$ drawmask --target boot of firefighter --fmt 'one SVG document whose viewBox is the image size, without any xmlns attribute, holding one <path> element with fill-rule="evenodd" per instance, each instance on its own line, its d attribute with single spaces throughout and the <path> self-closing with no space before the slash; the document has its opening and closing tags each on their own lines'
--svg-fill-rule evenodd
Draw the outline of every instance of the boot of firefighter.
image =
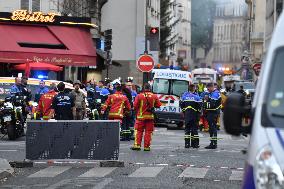
<svg viewBox="0 0 284 189">
<path fill-rule="evenodd" d="M 194 148 L 199 148 L 199 136 L 198 135 L 194 135 L 193 137 L 191 146 Z"/>
<path fill-rule="evenodd" d="M 191 144 L 190 145 L 191 141 L 191 138 L 185 138 L 185 148 L 190 148 Z"/>
</svg>

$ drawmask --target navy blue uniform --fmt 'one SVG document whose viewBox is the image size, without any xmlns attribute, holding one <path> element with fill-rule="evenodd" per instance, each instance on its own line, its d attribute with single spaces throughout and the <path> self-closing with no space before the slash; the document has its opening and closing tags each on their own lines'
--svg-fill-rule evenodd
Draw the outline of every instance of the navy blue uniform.
<svg viewBox="0 0 284 189">
<path fill-rule="evenodd" d="M 190 92 L 185 92 L 182 97 L 181 100 L 181 108 L 184 113 L 185 117 L 185 147 L 187 148 L 190 146 L 197 148 L 199 147 L 198 125 L 197 123 L 200 112 L 201 106 L 201 102 L 202 102 L 200 98 L 197 94 Z M 191 141 L 191 146 L 190 144 Z"/>
<path fill-rule="evenodd" d="M 214 146 L 215 149 L 217 146 L 217 119 L 220 113 L 221 105 L 221 96 L 219 91 L 217 90 L 212 91 L 214 92 L 209 93 L 209 99 L 204 105 L 205 110 L 206 108 L 207 114 L 207 118 L 209 126 L 209 130 L 210 138 L 211 141 L 210 146 Z"/>
<path fill-rule="evenodd" d="M 58 120 L 73 120 L 73 115 L 72 108 L 75 106 L 73 96 L 69 94 L 64 92 L 61 92 L 55 96 L 52 103 L 52 107 L 55 111 L 55 119 Z"/>
<path fill-rule="evenodd" d="M 44 88 L 39 88 L 35 95 L 35 102 L 39 102 L 40 99 L 42 95 L 47 93 L 49 90 L 47 87 L 42 87 Z"/>
</svg>

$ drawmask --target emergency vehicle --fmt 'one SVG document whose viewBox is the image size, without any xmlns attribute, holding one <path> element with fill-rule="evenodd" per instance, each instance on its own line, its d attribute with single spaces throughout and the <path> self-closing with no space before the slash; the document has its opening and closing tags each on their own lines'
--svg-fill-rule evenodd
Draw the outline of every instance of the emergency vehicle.
<svg viewBox="0 0 284 189">
<path fill-rule="evenodd" d="M 167 69 L 155 69 L 152 71 L 154 74 L 152 88 L 153 93 L 158 95 L 158 97 L 162 104 L 162 106 L 155 111 L 156 117 L 156 124 L 174 124 L 179 127 L 183 127 L 184 121 L 182 112 L 179 106 L 180 98 L 184 92 L 188 91 L 189 85 L 192 81 L 190 72 L 177 70 Z"/>
<path fill-rule="evenodd" d="M 242 133 L 251 134 L 248 150 L 248 156 L 243 181 L 243 189 L 263 188 L 280 189 L 284 188 L 284 111 L 284 93 L 283 76 L 284 66 L 283 62 L 284 56 L 284 37 L 283 33 L 284 29 L 284 14 L 282 14 L 279 19 L 275 29 L 266 55 L 266 59 L 258 81 L 255 95 L 251 108 L 245 104 L 245 97 L 240 94 L 232 94 L 228 97 L 224 112 L 224 125 L 227 132 L 233 135 L 239 135 Z M 251 119 L 251 124 L 246 127 L 242 125 L 242 119 L 245 115 L 249 115 Z"/>
<path fill-rule="evenodd" d="M 191 75 L 192 73 L 193 83 L 195 84 L 199 83 L 200 80 L 203 83 L 216 83 L 217 81 L 217 71 L 213 69 L 207 68 L 198 68 L 193 70 L 192 69 Z"/>
</svg>

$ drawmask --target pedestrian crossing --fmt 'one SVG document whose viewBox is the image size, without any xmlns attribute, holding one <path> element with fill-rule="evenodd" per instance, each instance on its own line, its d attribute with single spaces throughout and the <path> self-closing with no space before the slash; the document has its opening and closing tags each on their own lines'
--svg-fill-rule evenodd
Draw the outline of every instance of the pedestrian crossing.
<svg viewBox="0 0 284 189">
<path fill-rule="evenodd" d="M 209 166 L 200 168 L 196 167 L 183 167 L 157 166 L 141 167 L 137 166 L 134 170 L 125 168 L 105 167 L 96 167 L 84 169 L 84 173 L 78 175 L 75 177 L 82 178 L 102 178 L 106 177 L 108 178 L 112 176 L 116 172 L 123 170 L 123 172 L 129 170 L 129 174 L 123 174 L 123 177 L 134 178 L 153 178 L 161 176 L 169 171 L 169 169 L 178 169 L 174 172 L 178 173 L 176 175 L 172 175 L 172 177 L 176 177 L 178 179 L 184 178 L 201 179 L 206 179 L 209 171 L 214 174 L 214 171 L 219 174 L 221 171 L 228 172 L 229 169 L 231 173 L 226 180 L 233 181 L 241 181 L 244 171 L 239 170 L 235 169 L 236 170 L 231 170 L 230 168 L 225 169 L 219 168 L 214 168 Z M 43 168 L 32 174 L 27 176 L 27 178 L 54 178 L 72 169 L 72 167 L 68 166 L 49 166 L 51 167 Z M 222 177 L 224 176 L 219 176 Z"/>
</svg>

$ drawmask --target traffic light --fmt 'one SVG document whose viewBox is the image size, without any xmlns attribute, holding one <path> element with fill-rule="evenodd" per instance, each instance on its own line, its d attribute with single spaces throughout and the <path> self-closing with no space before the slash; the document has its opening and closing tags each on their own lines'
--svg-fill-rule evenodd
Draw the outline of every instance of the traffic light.
<svg viewBox="0 0 284 189">
<path fill-rule="evenodd" d="M 150 51 L 159 51 L 159 28 L 157 27 L 150 27 L 149 30 L 149 35 L 150 47 Z"/>
<path fill-rule="evenodd" d="M 112 47 L 112 29 L 107 29 L 109 30 L 105 30 L 104 34 L 105 40 L 105 44 L 104 51 L 110 51 Z"/>
<path fill-rule="evenodd" d="M 159 32 L 159 28 L 155 27 L 151 27 L 153 28 L 150 28 L 150 34 L 153 35 L 157 35 Z"/>
</svg>

